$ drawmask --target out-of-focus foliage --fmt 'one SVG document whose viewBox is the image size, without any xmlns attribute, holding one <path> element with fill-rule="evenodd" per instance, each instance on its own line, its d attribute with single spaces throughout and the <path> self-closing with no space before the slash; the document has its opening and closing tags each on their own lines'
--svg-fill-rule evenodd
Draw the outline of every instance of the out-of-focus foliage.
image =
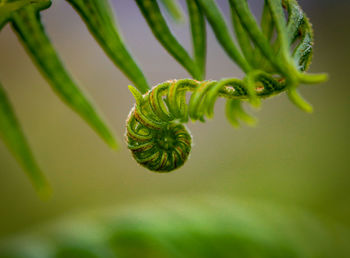
<svg viewBox="0 0 350 258">
<path fill-rule="evenodd" d="M 10 23 L 17 34 L 23 45 L 42 74 L 60 98 L 83 118 L 100 136 L 111 148 L 117 148 L 117 143 L 112 133 L 92 103 L 78 86 L 64 66 L 45 32 L 44 27 L 41 22 L 40 16 L 40 12 L 51 6 L 51 0 L 0 0 L 0 30 L 8 22 Z M 77 0 L 70 0 L 69 3 L 75 8 L 87 25 L 92 34 L 115 64 L 132 80 L 141 92 L 145 92 L 149 87 L 142 72 L 128 51 L 119 34 L 113 20 L 113 15 L 108 4 L 107 0 L 95 0 L 91 1 Z M 42 187 L 48 188 L 46 181 L 40 173 L 35 172 L 34 166 L 23 166 L 37 190 L 42 193 Z M 35 163 L 33 157 L 26 154 L 18 148 L 10 148 L 16 157 L 17 157 L 26 164 Z M 6 138 L 11 132 L 3 132 L 4 142 L 17 141 L 18 146 L 23 142 L 23 136 L 12 134 L 12 139 Z M 27 144 L 22 147 L 30 150 Z M 11 117 L 15 114 L 7 114 Z"/>
<path fill-rule="evenodd" d="M 120 211 L 110 209 L 86 215 L 79 215 L 42 228 L 37 228 L 30 234 L 19 236 L 5 243 L 0 256 L 10 258 L 34 258 L 113 257 L 121 257 L 125 258 L 144 257 L 155 258 L 200 257 L 275 258 L 304 258 L 348 257 L 344 247 L 340 244 L 339 240 L 341 236 L 336 230 L 331 231 L 332 225 L 321 222 L 315 217 L 303 211 L 292 208 L 278 207 L 264 202 L 258 203 L 250 201 L 238 202 L 217 197 L 205 198 L 195 198 L 191 197 L 185 202 L 174 199 L 162 200 L 157 200 Z"/>
</svg>

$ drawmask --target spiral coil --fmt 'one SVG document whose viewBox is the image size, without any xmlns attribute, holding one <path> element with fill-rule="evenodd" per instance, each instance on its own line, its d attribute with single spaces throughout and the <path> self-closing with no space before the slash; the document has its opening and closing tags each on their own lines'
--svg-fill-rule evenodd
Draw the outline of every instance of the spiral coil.
<svg viewBox="0 0 350 258">
<path fill-rule="evenodd" d="M 200 81 L 189 79 L 171 80 L 157 85 L 143 95 L 132 86 L 128 86 L 137 101 L 128 116 L 127 123 L 126 141 L 136 161 L 143 166 L 153 171 L 160 172 L 169 172 L 183 165 L 188 158 L 191 150 L 192 138 L 186 127 L 182 124 L 189 120 L 205 122 L 205 117 L 212 118 L 214 107 L 217 97 L 227 98 L 227 115 L 230 122 L 236 126 L 239 118 L 249 123 L 253 120 L 243 110 L 241 106 L 242 101 L 248 101 L 257 107 L 262 99 L 285 91 L 293 102 L 304 110 L 310 111 L 311 107 L 297 94 L 296 87 L 301 83 L 316 83 L 324 81 L 326 77 L 322 75 L 310 75 L 305 73 L 309 66 L 312 58 L 313 34 L 312 28 L 307 18 L 295 0 L 269 0 L 265 1 L 270 18 L 269 25 L 260 31 L 256 30 L 254 22 L 250 19 L 251 15 L 245 1 L 229 0 L 232 7 L 238 14 L 239 29 L 245 28 L 256 48 L 251 49 L 258 58 L 246 59 L 248 69 L 243 80 L 233 78 L 216 81 Z M 278 35 L 276 40 L 272 43 L 272 35 L 275 28 Z M 283 15 L 282 7 L 286 10 L 288 17 Z M 192 92 L 191 98 L 187 99 L 187 92 Z M 205 7 L 208 2 L 198 1 Z M 251 32 L 246 29 L 252 27 Z"/>
<path fill-rule="evenodd" d="M 194 121 L 197 120 L 204 121 L 204 116 L 211 117 L 213 112 L 213 105 L 219 95 L 229 99 L 248 99 L 248 93 L 245 86 L 244 81 L 236 79 L 226 79 L 219 81 L 205 81 L 201 82 L 189 79 L 169 81 L 159 84 L 143 95 L 131 86 L 130 88 L 135 97 L 137 102 L 131 111 L 127 120 L 127 131 L 126 135 L 128 146 L 137 162 L 142 165 L 153 171 L 162 172 L 169 172 L 183 165 L 190 153 L 192 138 L 187 128 L 181 124 L 187 122 L 189 118 Z M 257 95 L 261 97 L 266 97 L 282 91 L 285 87 L 285 83 L 277 80 L 267 74 L 261 73 L 258 79 L 256 91 Z M 186 92 L 193 92 L 188 104 L 186 98 Z"/>
</svg>

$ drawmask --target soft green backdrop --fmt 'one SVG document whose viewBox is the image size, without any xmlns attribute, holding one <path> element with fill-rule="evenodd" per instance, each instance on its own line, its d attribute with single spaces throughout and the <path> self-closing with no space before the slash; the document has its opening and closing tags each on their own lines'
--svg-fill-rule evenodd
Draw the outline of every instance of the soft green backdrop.
<svg viewBox="0 0 350 258">
<path fill-rule="evenodd" d="M 0 32 L 0 78 L 10 97 L 26 134 L 40 164 L 53 186 L 54 195 L 51 200 L 44 202 L 39 199 L 28 180 L 4 145 L 0 141 L 0 238 L 28 229 L 35 225 L 75 211 L 113 205 L 117 206 L 162 196 L 181 196 L 203 194 L 218 194 L 238 198 L 265 200 L 304 208 L 312 211 L 325 218 L 350 227 L 350 167 L 349 162 L 350 88 L 348 84 L 350 52 L 349 16 L 350 2 L 343 0 L 327 1 L 311 0 L 299 1 L 314 25 L 316 37 L 315 56 L 311 71 L 330 73 L 331 81 L 318 86 L 308 86 L 301 89 L 303 95 L 315 106 L 315 112 L 311 115 L 302 112 L 296 108 L 283 96 L 266 101 L 260 111 L 254 112 L 260 120 L 256 128 L 233 129 L 225 119 L 223 102 L 218 102 L 214 119 L 204 124 L 188 124 L 194 137 L 194 145 L 191 157 L 184 167 L 170 174 L 154 174 L 138 166 L 132 158 L 123 141 L 125 119 L 134 101 L 127 88 L 129 82 L 105 55 L 74 11 L 66 2 L 56 0 L 50 9 L 42 13 L 47 31 L 65 63 L 105 115 L 121 142 L 121 150 L 117 152 L 111 151 L 82 120 L 57 98 L 35 68 L 8 25 Z M 170 57 L 154 38 L 133 1 L 112 1 L 125 39 L 152 85 L 168 79 L 188 77 L 187 73 Z M 214 38 L 212 31 L 208 29 L 208 54 L 207 79 L 217 79 L 242 75 L 226 56 Z M 188 27 L 184 23 L 173 27 L 175 32 L 186 46 L 190 46 Z M 218 0 L 222 7 L 227 10 L 226 1 Z"/>
</svg>

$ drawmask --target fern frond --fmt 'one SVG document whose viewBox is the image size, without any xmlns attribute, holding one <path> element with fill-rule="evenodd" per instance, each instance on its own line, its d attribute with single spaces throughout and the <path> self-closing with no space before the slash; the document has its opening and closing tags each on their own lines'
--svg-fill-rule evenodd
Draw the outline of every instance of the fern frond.
<svg viewBox="0 0 350 258">
<path fill-rule="evenodd" d="M 64 102 L 85 119 L 88 123 L 111 148 L 116 148 L 117 144 L 115 139 L 111 132 L 88 98 L 83 93 L 72 79 L 64 67 L 51 43 L 46 34 L 40 20 L 39 10 L 32 5 L 28 5 L 14 12 L 11 17 L 11 22 L 15 31 L 23 44 L 28 53 L 43 75 L 57 94 Z"/>
<path fill-rule="evenodd" d="M 107 0 L 66 0 L 71 4 L 81 17 L 94 37 L 115 64 L 135 85 L 141 92 L 145 93 L 150 88 L 143 73 L 127 49 L 120 35 L 113 19 L 112 9 Z"/>
<path fill-rule="evenodd" d="M 222 13 L 214 0 L 187 0 L 187 7 L 190 20 L 193 50 L 193 57 L 189 54 L 172 33 L 159 8 L 157 0 L 135 0 L 153 33 L 161 44 L 189 73 L 195 80 L 188 79 L 167 81 L 150 89 L 142 72 L 127 49 L 116 26 L 108 0 L 67 0 L 83 19 L 91 33 L 114 63 L 135 85 L 137 89 L 129 87 L 136 99 L 136 104 L 130 113 L 127 123 L 127 138 L 130 150 L 139 163 L 155 171 L 170 171 L 182 165 L 187 158 L 191 149 L 191 136 L 179 122 L 186 122 L 190 119 L 205 122 L 205 116 L 209 118 L 213 116 L 214 105 L 218 97 L 227 98 L 226 113 L 229 121 L 236 127 L 240 119 L 253 125 L 254 121 L 242 108 L 242 101 L 248 101 L 255 106 L 259 106 L 263 98 L 286 92 L 293 103 L 310 113 L 313 108 L 299 95 L 297 87 L 302 83 L 309 84 L 319 83 L 328 79 L 326 74 L 306 74 L 313 56 L 313 30 L 307 17 L 295 0 L 265 0 L 260 24 L 250 10 L 247 0 L 228 0 L 230 5 L 234 30 L 238 44 L 237 45 L 227 26 Z M 9 20 L 26 49 L 39 69 L 55 91 L 70 107 L 83 117 L 98 134 L 112 147 L 116 147 L 116 141 L 103 120 L 91 103 L 78 87 L 64 67 L 48 38 L 40 21 L 40 11 L 50 6 L 51 0 L 0 0 L 0 30 Z M 245 73 L 245 77 L 241 79 L 231 78 L 218 80 L 202 81 L 205 76 L 206 52 L 206 28 L 205 19 L 207 19 L 218 41 L 227 54 Z M 176 20 L 180 12 L 173 0 L 161 0 L 167 10 Z M 186 91 L 193 92 L 188 103 L 186 97 Z M 275 31 L 278 38 L 272 38 Z"/>
<path fill-rule="evenodd" d="M 244 57 L 243 57 L 241 53 L 234 42 L 232 37 L 230 34 L 225 21 L 221 13 L 214 0 L 197 0 L 206 16 L 214 32 L 217 39 L 230 58 L 245 72 L 249 72 L 251 69 L 251 67 Z"/>
<path fill-rule="evenodd" d="M 194 56 L 194 62 L 196 63 L 199 70 L 200 74 L 199 80 L 203 80 L 205 76 L 206 58 L 206 27 L 204 15 L 198 4 L 196 0 L 187 0 L 186 2 L 187 4 L 190 20 L 192 39 L 192 44 Z"/>
<path fill-rule="evenodd" d="M 232 19 L 240 49 L 235 44 L 229 32 L 222 14 L 216 4 L 214 0 L 197 0 L 201 9 L 209 22 L 218 40 L 231 59 L 240 66 L 245 73 L 243 80 L 232 78 L 215 81 L 198 81 L 189 79 L 168 81 L 157 85 L 144 95 L 136 94 L 137 102 L 131 111 L 127 120 L 127 134 L 128 146 L 133 156 L 138 163 L 152 171 L 159 172 L 168 172 L 176 169 L 184 164 L 190 154 L 192 138 L 190 134 L 182 124 L 190 118 L 194 121 L 198 120 L 204 122 L 204 116 L 212 117 L 215 102 L 218 97 L 223 97 L 227 99 L 226 113 L 229 120 L 234 126 L 238 126 L 238 118 L 253 124 L 254 120 L 244 112 L 241 106 L 241 100 L 247 100 L 254 106 L 260 106 L 261 99 L 281 93 L 286 92 L 293 103 L 304 111 L 311 112 L 313 108 L 297 93 L 297 87 L 302 83 L 319 83 L 327 79 L 326 74 L 316 75 L 306 74 L 304 67 L 307 68 L 311 59 L 312 49 L 312 29 L 305 15 L 298 6 L 296 0 L 266 0 L 263 12 L 262 29 L 258 24 L 250 10 L 246 0 L 229 0 L 232 14 Z M 271 43 L 272 32 L 276 29 L 277 39 Z M 291 49 L 291 42 L 299 40 L 295 50 Z M 187 90 L 193 92 L 188 102 L 186 98 Z M 283 8 L 290 12 L 290 16 L 285 14 Z M 155 3 L 150 0 L 142 3 Z M 258 59 L 253 55 L 259 52 Z"/>
<path fill-rule="evenodd" d="M 163 16 L 162 15 L 156 0 L 135 0 L 138 5 L 150 28 L 155 36 L 167 51 L 188 71 L 193 78 L 197 79 L 201 79 L 201 74 L 197 66 L 188 53 L 177 40 L 172 33 Z"/>
<path fill-rule="evenodd" d="M 235 9 L 231 7 L 231 12 L 232 22 L 234 29 L 235 34 L 241 50 L 248 63 L 254 68 L 258 68 L 256 62 L 255 64 L 255 59 L 254 52 L 255 54 L 255 49 L 252 44 L 249 36 L 246 30 L 241 23 L 241 22 L 237 14 Z"/>
</svg>

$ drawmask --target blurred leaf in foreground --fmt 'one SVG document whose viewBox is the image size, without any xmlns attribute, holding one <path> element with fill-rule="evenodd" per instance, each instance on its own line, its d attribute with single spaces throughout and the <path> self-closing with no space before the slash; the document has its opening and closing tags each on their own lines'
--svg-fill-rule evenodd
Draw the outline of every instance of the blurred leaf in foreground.
<svg viewBox="0 0 350 258">
<path fill-rule="evenodd" d="M 137 257 L 150 258 L 207 257 L 238 258 L 334 258 L 344 258 L 349 257 L 349 249 L 340 241 L 350 235 L 341 233 L 345 228 L 340 229 L 331 222 L 325 222 L 306 212 L 295 208 L 278 206 L 260 201 L 234 201 L 220 197 L 198 198 L 185 196 L 186 198 L 156 200 L 140 205 L 135 205 L 123 210 L 110 209 L 91 213 L 84 213 L 55 223 L 49 228 L 34 230 L 42 233 L 23 235 L 2 244 L 4 253 L 0 251 L 0 256 L 7 251 L 7 258 L 20 257 L 56 257 L 72 258 L 77 257 L 93 257 L 108 258 L 112 257 L 133 258 Z M 37 250 L 41 250 L 40 256 Z"/>
</svg>

